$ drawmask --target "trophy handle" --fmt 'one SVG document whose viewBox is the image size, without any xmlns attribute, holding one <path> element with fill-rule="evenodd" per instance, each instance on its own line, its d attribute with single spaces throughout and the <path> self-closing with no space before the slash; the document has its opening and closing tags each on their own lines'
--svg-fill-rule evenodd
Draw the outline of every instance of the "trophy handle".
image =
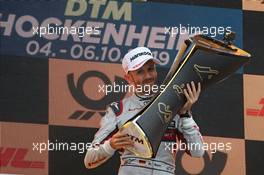
<svg viewBox="0 0 264 175">
<path fill-rule="evenodd" d="M 152 148 L 148 139 L 143 131 L 140 127 L 135 121 L 136 119 L 133 120 L 128 122 L 121 127 L 120 130 L 121 133 L 125 133 L 130 137 L 132 141 L 133 139 L 134 145 L 133 147 L 129 147 L 126 149 L 132 152 L 136 155 L 145 158 L 151 158 L 153 154 Z"/>
</svg>

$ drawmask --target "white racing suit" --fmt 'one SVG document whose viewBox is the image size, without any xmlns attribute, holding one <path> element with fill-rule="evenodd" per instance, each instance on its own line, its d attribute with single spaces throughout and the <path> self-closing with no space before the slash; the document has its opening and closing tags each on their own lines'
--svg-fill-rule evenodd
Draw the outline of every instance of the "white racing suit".
<svg viewBox="0 0 264 175">
<path fill-rule="evenodd" d="M 118 175 L 170 175 L 174 174 L 175 168 L 175 149 L 171 149 L 174 142 L 175 143 L 177 138 L 186 143 L 195 143 L 196 147 L 193 149 L 186 150 L 186 152 L 192 156 L 200 157 L 204 154 L 202 137 L 199 131 L 199 129 L 192 117 L 185 117 L 181 118 L 177 114 L 171 123 L 163 137 L 157 153 L 156 158 L 148 159 L 138 157 L 128 150 L 118 150 L 121 154 L 121 163 Z M 100 165 L 109 159 L 114 154 L 116 150 L 111 147 L 109 140 L 118 130 L 124 123 L 130 119 L 149 102 L 149 98 L 140 97 L 135 94 L 130 97 L 126 98 L 119 102 L 115 102 L 110 105 L 105 116 L 101 119 L 101 127 L 95 135 L 93 142 L 95 146 L 87 151 L 84 161 L 86 168 L 94 168 Z"/>
</svg>

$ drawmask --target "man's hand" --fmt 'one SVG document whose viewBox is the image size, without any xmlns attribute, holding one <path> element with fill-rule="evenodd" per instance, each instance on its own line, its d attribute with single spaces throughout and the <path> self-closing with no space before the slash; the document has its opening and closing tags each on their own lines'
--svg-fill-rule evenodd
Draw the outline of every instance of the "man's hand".
<svg viewBox="0 0 264 175">
<path fill-rule="evenodd" d="M 133 146 L 134 143 L 133 142 L 130 137 L 131 136 L 127 136 L 127 134 L 123 133 L 121 133 L 120 131 L 115 134 L 113 136 L 110 140 L 110 144 L 113 149 L 122 149 L 122 148 L 126 149 L 128 147 Z"/>
<path fill-rule="evenodd" d="M 183 90 L 185 95 L 187 99 L 187 101 L 181 109 L 180 108 L 179 114 L 184 114 L 191 110 L 192 105 L 198 100 L 201 90 L 201 85 L 199 81 L 198 86 L 197 90 L 193 81 L 192 81 L 190 86 L 189 82 L 187 85 L 187 89 L 185 89 Z"/>
</svg>

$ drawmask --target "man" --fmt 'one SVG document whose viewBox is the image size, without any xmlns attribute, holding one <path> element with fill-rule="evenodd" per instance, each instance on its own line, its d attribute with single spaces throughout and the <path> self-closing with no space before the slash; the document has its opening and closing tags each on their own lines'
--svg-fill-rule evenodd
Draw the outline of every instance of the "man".
<svg viewBox="0 0 264 175">
<path fill-rule="evenodd" d="M 174 174 L 175 168 L 175 152 L 170 149 L 168 149 L 166 145 L 176 142 L 176 137 L 182 142 L 188 144 L 192 143 L 196 145 L 195 149 L 186 148 L 186 152 L 192 156 L 197 157 L 201 157 L 204 153 L 202 147 L 203 143 L 202 138 L 197 125 L 193 119 L 190 111 L 192 106 L 198 99 L 201 90 L 201 86 L 199 82 L 197 89 L 192 81 L 191 85 L 187 83 L 187 87 L 184 91 L 187 101 L 180 110 L 178 115 L 176 115 L 165 133 L 155 158 L 147 159 L 138 157 L 126 149 L 128 147 L 133 146 L 133 142 L 130 137 L 118 131 L 119 128 L 136 114 L 141 109 L 148 103 L 153 94 L 147 96 L 144 94 L 151 94 L 148 92 L 136 90 L 133 95 L 118 102 L 113 102 L 109 107 L 106 114 L 101 121 L 101 126 L 99 130 L 95 135 L 93 142 L 94 148 L 87 151 L 84 161 L 86 168 L 94 168 L 100 165 L 110 158 L 117 150 L 121 153 L 121 163 L 119 171 L 119 175 L 169 175 Z M 155 65 L 160 63 L 158 59 L 153 58 L 151 51 L 147 48 L 143 47 L 137 47 L 126 54 L 122 62 L 122 65 L 125 72 L 125 78 L 128 82 L 136 87 L 143 86 L 151 86 L 155 85 L 157 78 L 157 73 Z"/>
</svg>

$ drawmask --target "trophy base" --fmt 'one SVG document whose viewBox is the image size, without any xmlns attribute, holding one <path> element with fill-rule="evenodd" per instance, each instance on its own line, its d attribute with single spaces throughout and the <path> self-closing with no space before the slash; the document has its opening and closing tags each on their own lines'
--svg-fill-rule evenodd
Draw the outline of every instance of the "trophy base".
<svg viewBox="0 0 264 175">
<path fill-rule="evenodd" d="M 131 140 L 135 141 L 134 142 L 134 146 L 133 147 L 129 147 L 126 149 L 132 152 L 137 156 L 139 156 L 145 158 L 151 158 L 153 154 L 152 148 L 146 136 L 142 130 L 137 124 L 135 121 L 136 120 L 133 120 L 123 125 L 120 129 L 121 134 L 122 133 L 125 133 L 130 136 Z"/>
</svg>

